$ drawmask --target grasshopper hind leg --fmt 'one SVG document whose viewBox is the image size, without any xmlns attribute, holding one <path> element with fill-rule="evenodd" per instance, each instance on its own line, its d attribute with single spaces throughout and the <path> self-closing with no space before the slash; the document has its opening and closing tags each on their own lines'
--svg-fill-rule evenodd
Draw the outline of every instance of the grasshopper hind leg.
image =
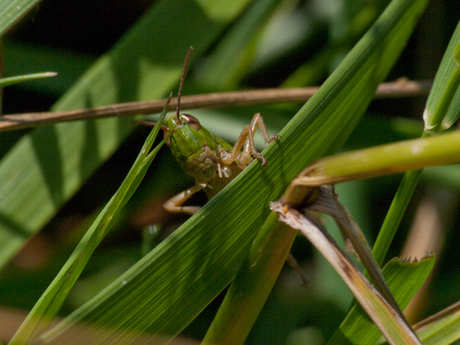
<svg viewBox="0 0 460 345">
<path fill-rule="evenodd" d="M 202 207 L 196 206 L 181 206 L 186 201 L 193 195 L 204 188 L 206 186 L 198 183 L 192 187 L 187 189 L 168 200 L 163 206 L 166 210 L 170 212 L 181 213 L 185 213 L 190 215 L 194 215 Z"/>
</svg>

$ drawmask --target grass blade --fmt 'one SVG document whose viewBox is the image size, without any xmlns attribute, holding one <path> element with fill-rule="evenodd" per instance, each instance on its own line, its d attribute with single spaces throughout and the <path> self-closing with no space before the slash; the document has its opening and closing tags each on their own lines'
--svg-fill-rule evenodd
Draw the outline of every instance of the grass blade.
<svg viewBox="0 0 460 345">
<path fill-rule="evenodd" d="M 432 269 L 435 261 L 435 255 L 430 255 L 417 262 L 411 262 L 396 258 L 389 261 L 385 266 L 382 271 L 390 289 L 396 300 L 402 309 L 404 309 L 421 286 L 428 276 Z M 350 311 L 345 319 L 328 343 L 332 345 L 347 344 L 373 344 L 381 337 L 381 333 L 360 305 L 355 305 Z"/>
<path fill-rule="evenodd" d="M 454 59 L 454 51 L 458 48 L 460 40 L 460 22 L 452 36 L 452 37 L 436 74 L 432 90 L 427 101 L 426 108 L 424 115 L 425 127 L 436 132 L 439 128 L 444 129 L 450 128 L 460 115 L 459 109 L 460 97 L 460 92 L 458 86 L 459 61 Z M 447 89 L 450 93 L 450 97 L 444 96 Z M 440 116 L 445 117 L 440 119 L 433 119 L 434 116 Z M 454 85 L 449 85 L 450 81 L 454 82 Z M 435 121 L 433 126 L 430 122 Z M 436 109 L 442 109 L 440 111 Z"/>
<path fill-rule="evenodd" d="M 130 171 L 118 190 L 91 226 L 61 270 L 29 314 L 25 321 L 10 342 L 11 345 L 17 345 L 30 343 L 35 338 L 47 327 L 49 323 L 56 315 L 71 288 L 74 284 L 96 248 L 108 232 L 117 216 L 139 185 L 157 153 L 166 141 L 165 138 L 151 153 L 150 150 L 159 132 L 168 108 L 169 100 L 159 120 L 147 139 Z"/>
<path fill-rule="evenodd" d="M 0 87 L 3 87 L 19 83 L 37 79 L 44 78 L 53 77 L 57 75 L 57 73 L 53 72 L 45 72 L 41 73 L 38 73 L 19 76 L 4 78 L 0 79 Z"/>
<path fill-rule="evenodd" d="M 414 325 L 414 328 L 417 332 L 425 345 L 446 345 L 451 344 L 460 338 L 460 303 L 457 303 L 424 320 Z"/>
</svg>

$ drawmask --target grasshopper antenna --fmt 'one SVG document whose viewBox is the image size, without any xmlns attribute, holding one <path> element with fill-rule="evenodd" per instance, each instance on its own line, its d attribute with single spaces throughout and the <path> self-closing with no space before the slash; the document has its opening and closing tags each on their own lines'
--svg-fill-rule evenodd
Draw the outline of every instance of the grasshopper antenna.
<svg viewBox="0 0 460 345">
<path fill-rule="evenodd" d="M 187 66 L 192 52 L 194 48 L 191 45 L 186 55 L 183 69 L 177 98 L 177 108 L 176 116 L 178 124 L 181 124 L 180 113 L 180 103 L 183 86 L 187 70 Z"/>
</svg>

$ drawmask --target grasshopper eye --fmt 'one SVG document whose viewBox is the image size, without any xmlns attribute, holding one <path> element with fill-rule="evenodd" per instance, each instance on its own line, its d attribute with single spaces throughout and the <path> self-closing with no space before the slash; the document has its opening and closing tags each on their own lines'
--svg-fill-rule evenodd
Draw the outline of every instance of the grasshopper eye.
<svg viewBox="0 0 460 345">
<path fill-rule="evenodd" d="M 182 114 L 181 117 L 184 121 L 187 124 L 192 128 L 196 130 L 200 130 L 201 129 L 201 125 L 198 119 L 195 117 L 191 115 L 186 114 Z"/>
</svg>

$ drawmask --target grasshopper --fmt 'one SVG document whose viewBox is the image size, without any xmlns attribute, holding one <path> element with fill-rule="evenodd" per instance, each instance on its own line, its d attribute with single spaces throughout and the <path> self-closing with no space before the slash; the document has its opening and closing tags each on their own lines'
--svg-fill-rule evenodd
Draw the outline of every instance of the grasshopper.
<svg viewBox="0 0 460 345">
<path fill-rule="evenodd" d="M 250 124 L 245 127 L 233 147 L 228 143 L 202 126 L 197 118 L 191 115 L 180 113 L 180 100 L 188 63 L 193 47 L 190 47 L 185 60 L 178 92 L 176 113 L 167 119 L 162 127 L 165 137 L 171 133 L 171 136 L 167 143 L 180 166 L 189 175 L 195 179 L 195 185 L 187 189 L 168 200 L 163 206 L 168 212 L 186 213 L 193 216 L 200 208 L 196 206 L 182 206 L 191 196 L 201 190 L 205 192 L 209 200 L 213 197 L 249 165 L 254 158 L 261 161 L 262 167 L 267 165 L 265 158 L 255 149 L 254 138 L 255 133 L 258 127 L 266 143 L 279 139 L 278 135 L 269 136 L 263 119 L 259 113 L 255 114 Z M 155 123 L 146 121 L 139 121 L 139 123 L 151 126 Z"/>
</svg>

